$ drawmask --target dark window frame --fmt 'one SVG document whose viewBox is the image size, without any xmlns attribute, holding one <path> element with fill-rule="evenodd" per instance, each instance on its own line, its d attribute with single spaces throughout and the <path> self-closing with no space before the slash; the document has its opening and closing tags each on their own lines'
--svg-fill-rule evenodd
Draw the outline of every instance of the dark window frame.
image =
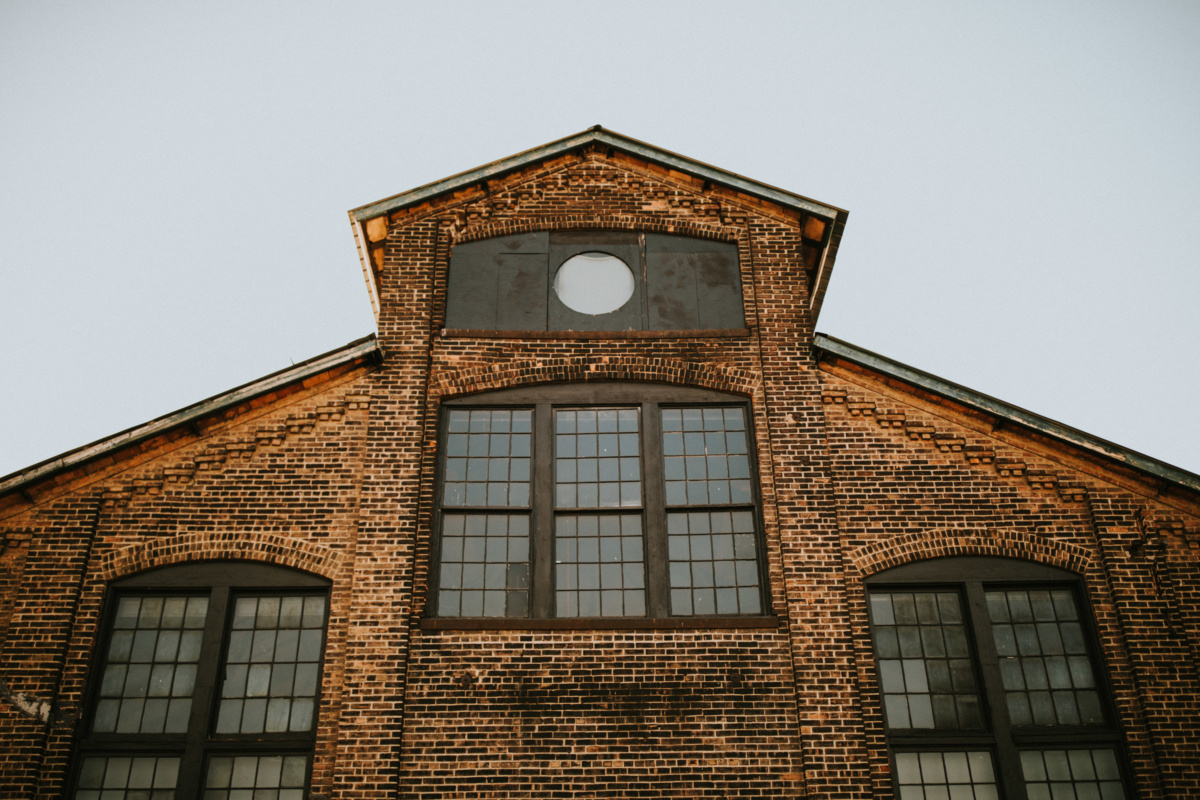
<svg viewBox="0 0 1200 800">
<path fill-rule="evenodd" d="M 192 800 L 201 796 L 208 762 L 211 756 L 273 756 L 306 755 L 309 763 L 304 790 L 307 796 L 315 748 L 328 638 L 331 581 L 299 570 L 254 562 L 206 561 L 157 568 L 112 582 L 107 588 L 96 643 L 90 660 L 84 704 L 68 782 L 68 798 L 76 794 L 84 760 L 89 757 L 163 757 L 180 759 L 175 800 Z M 236 598 L 246 596 L 267 597 L 285 595 L 321 596 L 324 600 L 323 645 L 320 658 L 311 729 L 305 732 L 219 734 L 215 732 Z M 132 597 L 208 597 L 208 605 L 187 732 L 183 734 L 153 733 L 100 733 L 92 731 L 101 694 L 101 686 L 121 598 Z"/>
<path fill-rule="evenodd" d="M 885 730 L 894 791 L 900 796 L 895 755 L 900 752 L 987 751 L 992 757 L 1000 798 L 1022 798 L 1027 796 L 1020 755 L 1021 750 L 1047 749 L 1076 750 L 1103 747 L 1115 752 L 1125 797 L 1134 798 L 1125 742 L 1086 586 L 1080 575 L 1058 568 L 1013 558 L 978 556 L 954 556 L 925 560 L 895 567 L 868 577 L 864 585 L 869 609 L 872 591 L 942 591 L 955 593 L 960 599 L 983 720 L 982 729 L 888 728 L 886 713 L 880 713 Z M 1020 726 L 1011 724 L 985 593 L 990 590 L 1069 590 L 1074 598 L 1104 717 L 1103 724 Z M 868 613 L 877 697 L 883 699 L 882 680 L 878 673 L 879 654 L 874 621 Z"/>
<path fill-rule="evenodd" d="M 428 603 L 421 626 L 426 629 L 659 629 L 775 627 L 767 564 L 753 412 L 749 397 L 725 392 L 664 384 L 624 382 L 599 382 L 515 387 L 444 400 L 440 416 Z M 646 579 L 646 614 L 639 616 L 556 617 L 554 605 L 554 521 L 557 511 L 554 504 L 554 411 L 564 409 L 639 408 L 641 447 L 642 512 Z M 451 409 L 531 409 L 533 413 L 532 475 L 530 497 L 530 607 L 527 617 L 440 616 L 437 610 L 444 515 L 465 510 L 476 513 L 503 512 L 504 508 L 443 506 L 448 428 L 447 419 Z M 671 615 L 666 521 L 667 511 L 736 508 L 753 509 L 761 611 L 757 614 Z M 749 503 L 735 505 L 673 506 L 665 505 L 661 421 L 661 408 L 737 407 L 744 410 L 752 497 Z M 600 513 L 620 513 L 619 506 Z"/>
<path fill-rule="evenodd" d="M 535 230 L 454 244 L 450 252 L 443 336 L 509 336 L 539 338 L 585 338 L 599 334 L 617 337 L 748 336 L 738 243 L 674 233 L 603 229 Z M 552 287 L 559 268 L 571 257 L 586 252 L 600 252 L 619 258 L 633 273 L 635 291 L 619 308 L 596 315 L 576 311 L 563 304 Z"/>
</svg>

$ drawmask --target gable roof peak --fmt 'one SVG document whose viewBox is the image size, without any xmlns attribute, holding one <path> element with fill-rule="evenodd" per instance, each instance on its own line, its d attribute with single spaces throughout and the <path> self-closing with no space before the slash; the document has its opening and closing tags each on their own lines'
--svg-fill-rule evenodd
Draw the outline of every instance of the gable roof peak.
<svg viewBox="0 0 1200 800">
<path fill-rule="evenodd" d="M 847 211 L 771 186 L 626 136 L 596 124 L 580 132 L 417 188 L 353 209 L 349 212 L 352 220 L 360 224 L 366 221 L 465 187 L 593 143 L 598 143 L 709 181 L 830 221 L 845 222 Z"/>
</svg>

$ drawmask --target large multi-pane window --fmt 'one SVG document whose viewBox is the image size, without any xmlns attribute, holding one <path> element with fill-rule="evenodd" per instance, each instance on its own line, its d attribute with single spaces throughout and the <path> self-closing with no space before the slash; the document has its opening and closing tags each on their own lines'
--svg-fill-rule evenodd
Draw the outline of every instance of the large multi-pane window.
<svg viewBox="0 0 1200 800">
<path fill-rule="evenodd" d="M 615 383 L 513 389 L 447 402 L 442 419 L 439 519 L 434 598 L 439 617 L 577 618 L 764 615 L 768 607 L 761 576 L 762 552 L 747 403 L 741 398 L 714 392 L 656 385 Z"/>
<path fill-rule="evenodd" d="M 298 800 L 306 796 L 313 749 L 328 606 L 328 582 L 305 574 L 271 566 L 228 562 L 207 562 L 152 571 L 114 584 L 107 604 L 82 739 L 77 751 L 72 796 L 77 800 L 171 800 L 234 798 Z"/>
<path fill-rule="evenodd" d="M 1077 577 L 1064 571 L 1020 561 L 994 558 L 947 558 L 918 563 L 882 572 L 868 582 L 871 627 L 897 796 L 902 800 L 991 800 L 995 798 L 1027 798 L 1031 800 L 1113 800 L 1128 797 L 1122 775 L 1121 741 Z"/>
</svg>

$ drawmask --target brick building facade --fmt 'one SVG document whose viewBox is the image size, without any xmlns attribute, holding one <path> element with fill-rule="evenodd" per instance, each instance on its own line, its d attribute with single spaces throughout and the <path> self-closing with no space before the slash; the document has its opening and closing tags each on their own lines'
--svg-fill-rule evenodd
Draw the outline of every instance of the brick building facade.
<svg viewBox="0 0 1200 800">
<path fill-rule="evenodd" d="M 351 212 L 379 334 L 0 480 L 0 782 L 5 797 L 325 797 L 1104 797 L 1179 798 L 1200 795 L 1200 478 L 813 331 L 847 213 L 597 128 Z M 563 265 L 582 257 L 587 270 L 570 280 Z"/>
</svg>

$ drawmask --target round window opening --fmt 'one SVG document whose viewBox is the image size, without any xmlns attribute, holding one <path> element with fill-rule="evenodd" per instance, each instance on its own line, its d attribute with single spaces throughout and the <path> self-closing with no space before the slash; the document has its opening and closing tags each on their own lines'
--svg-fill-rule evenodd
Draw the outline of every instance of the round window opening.
<svg viewBox="0 0 1200 800">
<path fill-rule="evenodd" d="M 587 252 L 570 257 L 562 264 L 555 275 L 553 286 L 556 295 L 568 308 L 584 314 L 597 315 L 615 311 L 625 304 L 634 293 L 635 285 L 634 275 L 626 263 L 615 256 L 601 252 Z"/>
</svg>

